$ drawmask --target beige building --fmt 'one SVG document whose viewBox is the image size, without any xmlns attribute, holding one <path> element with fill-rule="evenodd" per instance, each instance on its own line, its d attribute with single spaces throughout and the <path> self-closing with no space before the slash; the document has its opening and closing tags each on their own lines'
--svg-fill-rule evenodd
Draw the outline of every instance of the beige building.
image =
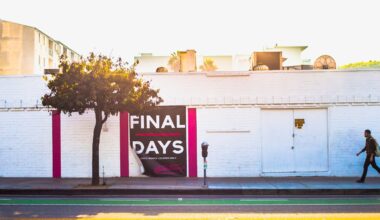
<svg viewBox="0 0 380 220">
<path fill-rule="evenodd" d="M 181 51 L 184 53 L 191 53 L 191 62 L 187 64 L 187 60 L 185 65 L 191 67 L 179 72 L 188 72 L 201 71 L 200 67 L 205 59 L 209 58 L 213 60 L 217 68 L 216 71 L 223 71 L 244 70 L 248 70 L 250 66 L 249 59 L 250 55 L 198 55 L 192 52 L 192 50 Z M 168 64 L 170 57 L 169 55 L 154 55 L 151 53 L 142 53 L 137 56 L 133 57 L 135 61 L 140 61 L 136 68 L 137 72 L 155 72 L 158 67 L 166 67 L 170 72 L 174 71 L 172 69 Z"/>
<path fill-rule="evenodd" d="M 134 57 L 134 61 L 139 63 L 136 68 L 136 72 L 156 72 L 157 68 L 165 68 L 171 72 L 172 71 L 176 72 L 173 67 L 169 65 L 169 59 L 172 57 L 169 55 L 154 55 L 151 53 L 140 53 L 139 55 Z M 184 51 L 178 51 L 175 53 L 178 57 L 178 64 L 177 62 L 179 72 L 196 72 L 198 67 L 197 66 L 197 59 L 195 50 L 188 50 Z"/>
<path fill-rule="evenodd" d="M 284 58 L 284 62 L 282 64 L 282 68 L 285 69 L 290 69 L 297 70 L 304 69 L 311 65 L 311 60 L 309 59 L 303 59 L 302 54 L 303 51 L 309 47 L 307 46 L 302 46 L 304 45 L 299 46 L 293 45 L 280 45 L 276 44 L 274 47 L 266 48 L 265 47 L 264 52 L 282 52 L 282 57 Z"/>
<path fill-rule="evenodd" d="M 164 67 L 168 69 L 170 69 L 168 65 L 168 61 L 170 57 L 171 56 L 165 55 L 154 55 L 151 53 L 140 53 L 139 55 L 134 57 L 134 60 L 137 61 L 137 59 L 139 63 L 136 67 L 136 71 L 141 72 L 155 72 L 158 67 Z"/>
<path fill-rule="evenodd" d="M 235 69 L 233 69 L 233 65 L 234 57 L 231 55 L 205 55 L 207 56 L 200 57 L 199 64 L 201 66 L 206 59 L 210 59 L 214 61 L 214 65 L 216 66 L 216 71 L 231 71 Z"/>
<path fill-rule="evenodd" d="M 252 69 L 252 65 L 255 65 L 252 59 L 252 55 L 245 54 L 231 55 L 200 55 L 191 52 L 194 50 L 187 50 L 181 52 L 187 54 L 192 53 L 191 59 L 187 55 L 186 58 L 186 65 L 192 68 L 181 71 L 178 72 L 188 72 L 201 71 L 200 67 L 206 59 L 212 59 L 217 71 L 247 71 Z M 265 55 L 281 53 L 281 65 L 277 69 L 293 70 L 312 69 L 311 60 L 303 58 L 302 53 L 308 46 L 278 45 L 277 44 L 272 47 L 268 47 L 256 52 Z M 139 59 L 139 64 L 136 68 L 137 72 L 155 72 L 158 67 L 163 67 L 169 70 L 169 72 L 175 72 L 168 64 L 170 57 L 169 55 L 154 55 L 151 53 L 142 53 L 139 55 L 134 57 L 135 61 Z M 191 60 L 190 64 L 187 63 L 190 59 Z M 274 60 L 271 57 L 267 59 Z"/>
<path fill-rule="evenodd" d="M 57 68 L 59 64 L 59 59 L 61 55 L 65 54 L 70 61 L 79 59 L 80 55 L 59 41 L 56 40 L 34 27 L 29 26 L 3 20 L 0 20 L 0 75 L 35 74 L 43 74 L 44 69 L 48 69 Z"/>
</svg>

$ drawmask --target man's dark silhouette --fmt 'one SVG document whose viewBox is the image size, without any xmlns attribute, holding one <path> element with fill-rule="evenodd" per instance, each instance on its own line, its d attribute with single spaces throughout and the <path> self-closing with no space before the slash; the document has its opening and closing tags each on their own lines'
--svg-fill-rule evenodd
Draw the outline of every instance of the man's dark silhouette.
<svg viewBox="0 0 380 220">
<path fill-rule="evenodd" d="M 379 173 L 380 173 L 380 169 L 376 164 L 375 159 L 376 147 L 376 140 L 372 137 L 371 132 L 371 131 L 367 129 L 367 130 L 364 131 L 364 135 L 366 139 L 366 143 L 364 148 L 359 152 L 356 155 L 358 156 L 363 152 L 365 151 L 367 155 L 366 154 L 365 164 L 364 162 L 362 177 L 358 180 L 356 181 L 359 183 L 364 183 L 367 173 L 369 165 L 371 164 L 374 169 Z"/>
</svg>

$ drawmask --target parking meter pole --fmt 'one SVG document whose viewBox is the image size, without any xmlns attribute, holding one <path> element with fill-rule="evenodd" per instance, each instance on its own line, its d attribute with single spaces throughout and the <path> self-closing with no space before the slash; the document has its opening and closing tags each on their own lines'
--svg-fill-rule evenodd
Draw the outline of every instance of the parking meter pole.
<svg viewBox="0 0 380 220">
<path fill-rule="evenodd" d="M 207 166 L 207 162 L 205 157 L 204 159 L 204 186 L 207 186 L 207 172 L 206 174 Z"/>
<path fill-rule="evenodd" d="M 209 146 L 207 142 L 203 142 L 201 145 L 202 151 L 202 156 L 204 159 L 204 187 L 207 187 L 207 177 L 206 173 L 207 167 L 207 161 L 206 159 L 208 155 L 208 146 Z"/>
</svg>

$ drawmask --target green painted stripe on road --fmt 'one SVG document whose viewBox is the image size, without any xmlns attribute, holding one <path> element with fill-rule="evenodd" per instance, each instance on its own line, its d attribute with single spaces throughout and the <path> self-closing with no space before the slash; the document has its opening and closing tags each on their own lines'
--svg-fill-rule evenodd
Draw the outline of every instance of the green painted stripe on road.
<svg viewBox="0 0 380 220">
<path fill-rule="evenodd" d="M 327 198 L 309 199 L 114 199 L 110 198 L 104 199 L 54 199 L 33 199 L 14 198 L 10 199 L 0 199 L 0 205 L 71 205 L 76 206 L 80 205 L 87 206 L 97 206 L 95 205 L 104 206 L 202 206 L 206 205 L 210 206 L 229 205 L 233 206 L 240 205 L 380 205 L 380 201 L 378 198 L 374 198 L 362 199 L 364 198 L 340 199 Z"/>
</svg>

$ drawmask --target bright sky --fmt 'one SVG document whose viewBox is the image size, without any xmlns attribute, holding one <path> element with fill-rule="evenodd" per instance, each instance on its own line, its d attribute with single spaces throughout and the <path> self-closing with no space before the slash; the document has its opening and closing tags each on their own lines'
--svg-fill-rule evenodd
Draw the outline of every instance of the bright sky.
<svg viewBox="0 0 380 220">
<path fill-rule="evenodd" d="M 134 56 L 141 52 L 151 52 L 157 54 L 169 54 L 175 50 L 196 49 L 199 54 L 249 54 L 253 51 L 268 46 L 272 46 L 277 43 L 281 45 L 309 45 L 303 57 L 313 59 L 322 54 L 331 54 L 337 61 L 338 65 L 356 61 L 380 59 L 380 1 L 376 0 L 263 0 L 259 1 L 249 0 L 232 0 L 228 1 L 216 0 L 78 0 L 0 0 L 0 19 L 12 21 L 37 27 L 54 38 L 61 41 L 81 54 L 86 55 L 91 51 L 100 52 L 106 55 L 119 56 L 131 61 Z"/>
</svg>

